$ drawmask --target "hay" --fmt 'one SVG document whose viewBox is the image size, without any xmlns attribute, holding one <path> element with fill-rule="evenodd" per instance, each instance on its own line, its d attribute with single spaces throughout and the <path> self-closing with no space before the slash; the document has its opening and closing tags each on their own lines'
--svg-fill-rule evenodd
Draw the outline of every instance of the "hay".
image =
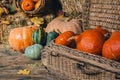
<svg viewBox="0 0 120 80">
<path fill-rule="evenodd" d="M 63 11 L 68 15 L 66 16 L 70 16 L 74 18 L 81 18 L 82 17 L 81 12 L 82 14 L 82 8 L 83 0 L 60 0 L 60 2 L 62 6 Z"/>
</svg>

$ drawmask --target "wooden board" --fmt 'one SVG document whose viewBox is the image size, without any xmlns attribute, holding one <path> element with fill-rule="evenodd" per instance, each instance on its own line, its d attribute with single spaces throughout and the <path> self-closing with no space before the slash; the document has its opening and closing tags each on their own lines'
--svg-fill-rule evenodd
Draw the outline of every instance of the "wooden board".
<svg viewBox="0 0 120 80">
<path fill-rule="evenodd" d="M 0 80 L 61 80 L 58 78 L 53 74 L 49 73 L 49 72 L 42 64 L 41 60 L 31 60 L 27 58 L 24 54 L 11 50 L 13 49 L 5 48 L 7 49 L 3 48 L 0 48 Z M 30 74 L 26 75 L 24 75 L 18 74 L 19 69 L 20 70 L 24 70 L 22 69 L 26 69 L 30 70 Z"/>
</svg>

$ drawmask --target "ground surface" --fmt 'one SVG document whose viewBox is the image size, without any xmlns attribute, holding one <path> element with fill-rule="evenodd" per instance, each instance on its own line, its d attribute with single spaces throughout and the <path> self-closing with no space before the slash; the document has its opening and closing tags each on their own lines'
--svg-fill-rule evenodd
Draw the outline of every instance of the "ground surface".
<svg viewBox="0 0 120 80">
<path fill-rule="evenodd" d="M 29 59 L 21 53 L 13 51 L 12 49 L 8 48 L 4 49 L 6 48 L 0 48 L 0 80 L 60 80 L 53 74 L 49 73 L 49 72 L 42 64 L 41 60 L 31 60 Z M 30 74 L 26 75 L 18 74 L 19 70 L 24 70 L 22 69 L 26 69 L 30 71 Z"/>
</svg>

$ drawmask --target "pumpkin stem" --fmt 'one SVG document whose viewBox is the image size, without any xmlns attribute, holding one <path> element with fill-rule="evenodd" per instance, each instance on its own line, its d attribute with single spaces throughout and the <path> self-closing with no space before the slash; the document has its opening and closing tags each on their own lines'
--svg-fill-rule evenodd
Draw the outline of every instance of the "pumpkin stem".
<svg viewBox="0 0 120 80">
<path fill-rule="evenodd" d="M 70 37 L 67 41 L 75 40 L 75 36 L 71 36 L 73 37 Z"/>
<path fill-rule="evenodd" d="M 67 41 L 68 41 L 68 45 L 67 46 L 71 48 L 76 48 L 76 45 L 75 36 L 70 37 Z"/>
<path fill-rule="evenodd" d="M 96 30 L 103 34 L 104 36 L 109 32 L 105 29 L 103 29 L 99 24 L 97 27 L 96 25 Z"/>
<path fill-rule="evenodd" d="M 27 7 L 30 6 L 28 3 L 26 5 Z"/>
<path fill-rule="evenodd" d="M 68 47 L 74 48 L 74 50 L 77 46 L 77 43 L 81 40 L 81 36 L 82 35 L 78 34 L 76 35 L 75 35 L 71 37 L 67 40 L 68 42 Z"/>
<path fill-rule="evenodd" d="M 57 31 L 60 35 L 61 34 L 63 33 L 58 29 L 56 29 Z M 54 32 L 55 30 L 55 29 L 53 30 Z"/>
<path fill-rule="evenodd" d="M 80 40 L 81 41 L 82 36 L 80 35 L 82 34 L 77 34 L 79 35 L 75 35 L 75 41 L 77 44 Z"/>
</svg>

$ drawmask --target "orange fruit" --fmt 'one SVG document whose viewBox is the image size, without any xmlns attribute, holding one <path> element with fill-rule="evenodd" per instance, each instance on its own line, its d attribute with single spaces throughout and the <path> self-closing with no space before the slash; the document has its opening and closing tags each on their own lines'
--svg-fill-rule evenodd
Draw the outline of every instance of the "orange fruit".
<svg viewBox="0 0 120 80">
<path fill-rule="evenodd" d="M 33 0 L 23 0 L 21 4 L 21 8 L 25 11 L 30 11 L 34 9 L 35 8 L 35 4 L 34 4 Z"/>
</svg>

